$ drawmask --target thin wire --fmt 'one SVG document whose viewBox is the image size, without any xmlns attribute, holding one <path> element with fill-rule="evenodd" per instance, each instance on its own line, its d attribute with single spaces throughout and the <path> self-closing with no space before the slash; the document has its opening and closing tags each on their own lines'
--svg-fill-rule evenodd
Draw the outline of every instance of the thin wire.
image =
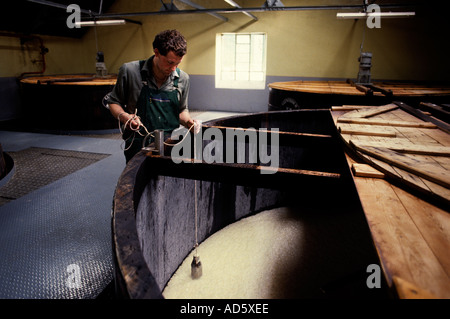
<svg viewBox="0 0 450 319">
<path fill-rule="evenodd" d="M 95 40 L 96 48 L 96 52 L 99 52 L 98 38 L 97 33 L 97 25 L 95 22 L 94 29 Z"/>
<path fill-rule="evenodd" d="M 142 126 L 147 134 L 144 138 L 143 144 L 143 148 L 147 138 L 150 136 L 154 137 L 153 132 L 148 132 L 147 128 L 141 123 L 140 118 L 137 114 L 137 108 L 135 112 L 131 118 L 127 120 L 124 125 L 125 129 L 132 120 L 139 119 L 139 123 L 138 127 L 134 128 L 130 125 L 129 127 L 133 132 L 133 136 L 132 134 L 133 139 L 129 147 L 124 150 L 128 150 L 134 142 L 135 134 L 136 133 L 140 134 L 141 136 L 145 136 L 139 131 Z M 194 180 L 194 204 L 195 222 L 194 220 L 195 228 L 195 256 L 198 256 L 198 213 L 197 190 L 197 180 Z M 165 145 L 172 146 L 182 143 L 192 129 L 195 125 L 195 123 L 190 126 L 190 127 L 184 136 L 182 140 L 176 143 L 168 143 L 164 142 Z M 191 163 L 195 163 L 196 150 L 196 146 L 195 135 L 194 138 L 194 155 Z M 121 127 L 120 116 L 122 113 L 118 117 L 120 134 L 124 135 Z"/>
<path fill-rule="evenodd" d="M 364 24 L 363 31 L 362 40 L 360 48 L 360 56 L 362 53 L 363 47 L 365 39 L 366 24 L 365 26 Z"/>
<path fill-rule="evenodd" d="M 144 147 L 145 147 L 146 140 L 147 140 L 149 136 L 154 137 L 153 133 L 156 131 L 149 132 L 148 130 L 142 123 L 139 116 L 137 116 L 137 107 L 132 117 L 127 120 L 124 125 L 124 129 L 125 128 L 129 126 L 129 129 L 133 131 L 133 135 L 129 137 L 129 138 L 125 140 L 127 141 L 131 138 L 134 138 L 133 139 L 129 147 L 128 147 L 124 150 L 128 150 L 134 142 L 135 134 L 136 133 L 144 137 L 143 146 Z M 170 146 L 174 146 L 179 144 L 183 142 L 189 133 L 195 125 L 196 124 L 192 124 L 182 139 L 182 140 L 176 143 L 168 143 L 164 142 L 163 141 L 164 145 Z M 140 120 L 139 121 L 139 125 L 135 128 L 133 128 L 130 122 L 136 119 Z M 121 113 L 118 117 L 119 126 L 119 130 L 122 136 L 123 136 L 123 131 L 121 126 L 120 117 Z M 141 127 L 142 128 L 146 131 L 146 135 L 140 132 Z"/>
<path fill-rule="evenodd" d="M 362 40 L 360 48 L 360 56 L 362 53 L 363 47 L 365 39 L 366 24 L 364 24 L 363 29 L 363 33 Z M 364 8 L 364 12 L 368 11 L 367 10 L 367 0 L 364 0 L 363 3 Z"/>
<path fill-rule="evenodd" d="M 101 0 L 100 3 L 99 14 L 102 14 L 102 12 L 103 0 Z"/>
<path fill-rule="evenodd" d="M 194 254 L 197 258 L 198 254 L 198 220 L 197 193 L 197 180 L 194 180 L 194 201 L 195 219 L 195 254 Z"/>
<path fill-rule="evenodd" d="M 198 211 L 197 192 L 197 181 L 195 178 L 194 183 L 194 201 L 195 221 L 195 254 L 193 255 L 198 256 Z M 195 163 L 196 151 L 196 139 L 194 135 L 194 151 L 192 163 Z"/>
</svg>

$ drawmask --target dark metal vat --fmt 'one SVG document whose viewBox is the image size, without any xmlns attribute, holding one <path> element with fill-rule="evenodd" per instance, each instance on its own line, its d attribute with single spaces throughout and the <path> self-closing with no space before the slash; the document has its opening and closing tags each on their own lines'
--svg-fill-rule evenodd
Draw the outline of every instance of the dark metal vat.
<svg viewBox="0 0 450 319">
<path fill-rule="evenodd" d="M 306 92 L 286 90 L 275 88 L 271 88 L 269 95 L 269 103 L 268 107 L 269 111 L 304 109 L 325 108 L 329 108 L 333 106 L 346 105 L 381 105 L 390 103 L 390 99 L 383 96 L 375 96 L 367 97 L 363 95 L 355 95 L 335 94 Z"/>
<path fill-rule="evenodd" d="M 116 81 L 116 76 L 112 75 L 106 78 L 98 78 L 93 75 L 87 74 L 81 75 L 62 75 L 46 76 L 25 78 L 21 80 L 21 89 L 22 109 L 23 119 L 27 128 L 32 129 L 56 131 L 80 131 L 114 129 L 118 127 L 117 121 L 112 117 L 110 113 L 102 104 L 103 97 L 112 90 Z"/>
<path fill-rule="evenodd" d="M 358 297 L 362 296 L 361 290 L 370 294 L 374 294 L 365 287 L 365 269 L 370 264 L 379 262 L 345 156 L 329 110 L 299 110 L 262 113 L 233 117 L 204 123 L 203 131 L 209 127 L 215 127 L 225 132 L 228 128 L 279 128 L 279 171 L 274 174 L 261 174 L 257 165 L 243 164 L 194 163 L 190 162 L 175 164 L 169 156 L 158 156 L 141 151 L 129 162 L 119 180 L 114 198 L 112 224 L 114 257 L 116 268 L 116 286 L 118 296 L 128 298 L 162 298 L 161 292 L 175 271 L 193 248 L 194 242 L 194 179 L 198 180 L 198 190 L 199 242 L 231 223 L 242 218 L 274 207 L 289 206 L 303 216 L 306 227 L 305 238 L 316 238 L 315 244 L 300 243 L 310 258 L 301 262 L 298 287 L 291 295 L 302 298 L 325 298 L 342 297 L 342 289 L 347 289 L 349 296 Z M 359 280 L 359 288 L 349 289 L 349 284 Z M 211 142 L 206 140 L 204 146 Z"/>
<path fill-rule="evenodd" d="M 386 81 L 379 81 L 372 84 L 356 84 L 350 79 L 346 81 L 305 81 L 277 82 L 269 84 L 270 89 L 268 111 L 304 109 L 329 108 L 333 106 L 352 105 L 383 105 L 391 103 L 395 101 L 400 101 L 412 106 L 416 107 L 422 102 L 428 102 L 438 104 L 447 103 L 450 95 L 450 87 L 448 83 L 432 83 L 410 82 Z"/>
</svg>

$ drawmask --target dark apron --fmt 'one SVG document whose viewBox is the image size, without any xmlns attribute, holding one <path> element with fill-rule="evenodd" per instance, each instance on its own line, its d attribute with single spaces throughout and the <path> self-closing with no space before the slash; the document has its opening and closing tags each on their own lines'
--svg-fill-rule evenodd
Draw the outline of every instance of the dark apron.
<svg viewBox="0 0 450 319">
<path fill-rule="evenodd" d="M 166 135 L 171 133 L 175 129 L 179 127 L 179 113 L 178 84 L 179 78 L 175 78 L 173 85 L 176 89 L 172 91 L 165 91 L 152 88 L 148 85 L 149 80 L 143 72 L 141 73 L 143 84 L 136 106 L 137 110 L 137 114 L 140 118 L 142 123 L 150 133 L 157 129 L 166 131 Z M 139 131 L 141 134 L 129 130 L 125 131 L 123 138 L 125 139 L 125 156 L 127 162 L 138 152 L 142 149 L 144 139 L 147 133 L 143 127 Z M 154 141 L 150 135 L 146 140 L 146 146 Z M 140 61 L 140 69 L 142 70 L 145 60 Z M 180 75 L 180 71 L 177 67 L 176 72 Z"/>
</svg>

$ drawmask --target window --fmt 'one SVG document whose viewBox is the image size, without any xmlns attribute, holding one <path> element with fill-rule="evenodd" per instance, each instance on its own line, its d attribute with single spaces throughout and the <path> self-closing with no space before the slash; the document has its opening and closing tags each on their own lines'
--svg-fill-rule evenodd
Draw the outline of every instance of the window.
<svg viewBox="0 0 450 319">
<path fill-rule="evenodd" d="M 215 76 L 216 88 L 251 89 L 264 89 L 266 76 L 266 33 L 223 33 L 216 36 L 216 74 Z"/>
</svg>

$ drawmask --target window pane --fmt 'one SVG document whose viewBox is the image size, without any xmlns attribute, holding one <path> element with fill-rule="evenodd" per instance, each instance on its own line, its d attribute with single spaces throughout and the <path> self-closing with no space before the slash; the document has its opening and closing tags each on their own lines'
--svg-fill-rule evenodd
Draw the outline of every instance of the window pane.
<svg viewBox="0 0 450 319">
<path fill-rule="evenodd" d="M 251 72 L 250 75 L 250 81 L 264 81 L 264 73 L 262 72 Z"/>
<path fill-rule="evenodd" d="M 239 81 L 248 81 L 249 79 L 249 72 L 243 72 L 237 71 L 236 74 L 236 80 Z"/>
<path fill-rule="evenodd" d="M 236 37 L 236 43 L 241 44 L 249 44 L 250 42 L 251 36 L 248 34 L 237 34 Z"/>
<path fill-rule="evenodd" d="M 250 71 L 249 64 L 247 63 L 236 63 L 236 71 L 239 72 L 248 72 Z"/>
<path fill-rule="evenodd" d="M 226 72 L 231 72 L 235 70 L 235 42 L 236 38 L 234 34 L 223 34 L 225 35 L 222 35 L 221 58 L 222 56 L 221 66 L 222 70 Z"/>
<path fill-rule="evenodd" d="M 216 53 L 216 87 L 226 88 L 255 89 L 264 89 L 265 85 L 265 72 L 266 68 L 265 63 L 265 47 L 266 35 L 263 33 L 225 33 L 217 36 L 218 46 Z"/>
<path fill-rule="evenodd" d="M 232 81 L 235 80 L 235 72 L 222 72 L 221 76 L 222 80 L 228 81 Z"/>
</svg>

